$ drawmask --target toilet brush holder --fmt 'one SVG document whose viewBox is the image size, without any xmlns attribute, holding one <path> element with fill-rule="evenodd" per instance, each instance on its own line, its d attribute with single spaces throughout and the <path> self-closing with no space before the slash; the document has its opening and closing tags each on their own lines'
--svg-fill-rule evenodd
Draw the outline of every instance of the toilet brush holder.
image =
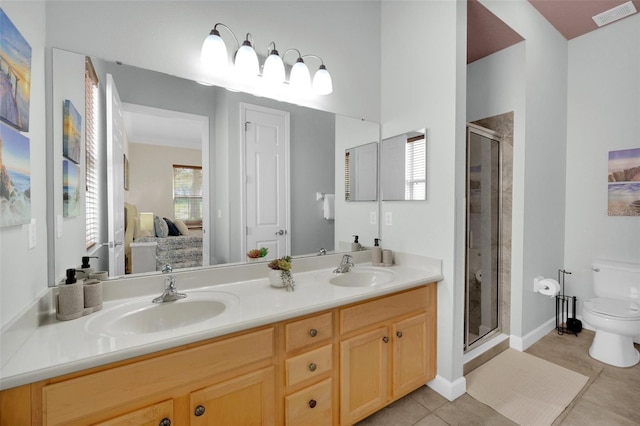
<svg viewBox="0 0 640 426">
<path fill-rule="evenodd" d="M 90 280 L 85 280 L 83 288 L 84 296 L 84 315 L 86 315 L 101 310 L 103 301 L 102 298 L 102 282 L 96 279 L 88 279 Z"/>
</svg>

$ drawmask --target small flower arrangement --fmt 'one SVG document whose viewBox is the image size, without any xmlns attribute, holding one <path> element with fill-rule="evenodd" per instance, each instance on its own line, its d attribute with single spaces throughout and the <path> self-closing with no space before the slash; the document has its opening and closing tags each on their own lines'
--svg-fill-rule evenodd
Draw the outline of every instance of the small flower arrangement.
<svg viewBox="0 0 640 426">
<path fill-rule="evenodd" d="M 268 249 L 264 247 L 259 248 L 261 249 L 254 249 L 250 250 L 247 254 L 247 257 L 251 259 L 255 259 L 262 258 L 266 256 L 268 252 Z"/>
<path fill-rule="evenodd" d="M 281 286 L 285 287 L 289 291 L 294 291 L 295 285 L 291 272 L 292 266 L 292 258 L 289 256 L 285 256 L 278 259 L 274 259 L 268 263 L 268 267 L 273 271 L 280 271 L 280 282 L 276 283 L 272 282 L 272 285 Z"/>
</svg>

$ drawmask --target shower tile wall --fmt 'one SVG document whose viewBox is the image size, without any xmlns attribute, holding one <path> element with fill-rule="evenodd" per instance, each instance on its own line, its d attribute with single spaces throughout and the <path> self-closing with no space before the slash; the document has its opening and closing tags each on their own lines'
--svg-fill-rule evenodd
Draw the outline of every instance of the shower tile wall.
<svg viewBox="0 0 640 426">
<path fill-rule="evenodd" d="M 472 122 L 480 126 L 500 133 L 502 137 L 502 214 L 501 238 L 502 242 L 501 250 L 500 301 L 501 329 L 503 334 L 510 334 L 510 308 L 511 258 L 512 224 L 512 200 L 513 178 L 513 112 L 506 113 Z"/>
</svg>

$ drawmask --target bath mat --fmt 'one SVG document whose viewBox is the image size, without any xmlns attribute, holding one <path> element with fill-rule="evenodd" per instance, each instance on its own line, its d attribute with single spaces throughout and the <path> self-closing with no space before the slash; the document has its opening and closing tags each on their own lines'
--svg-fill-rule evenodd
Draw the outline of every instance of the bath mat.
<svg viewBox="0 0 640 426">
<path fill-rule="evenodd" d="M 510 349 L 508 349 L 471 372 L 466 376 L 467 392 L 472 397 L 494 409 L 504 416 L 522 426 L 528 425 L 537 426 L 551 425 L 576 396 L 587 382 L 588 377 L 572 371 L 529 354 Z"/>
</svg>

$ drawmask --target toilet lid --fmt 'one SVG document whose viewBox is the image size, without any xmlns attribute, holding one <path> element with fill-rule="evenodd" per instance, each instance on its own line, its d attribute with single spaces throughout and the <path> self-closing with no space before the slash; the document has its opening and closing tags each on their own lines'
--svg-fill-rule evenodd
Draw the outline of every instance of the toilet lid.
<svg viewBox="0 0 640 426">
<path fill-rule="evenodd" d="M 636 302 L 632 301 L 612 299 L 602 298 L 594 298 L 585 301 L 584 308 L 596 313 L 604 314 L 610 316 L 623 319 L 640 319 L 640 301 Z"/>
</svg>

